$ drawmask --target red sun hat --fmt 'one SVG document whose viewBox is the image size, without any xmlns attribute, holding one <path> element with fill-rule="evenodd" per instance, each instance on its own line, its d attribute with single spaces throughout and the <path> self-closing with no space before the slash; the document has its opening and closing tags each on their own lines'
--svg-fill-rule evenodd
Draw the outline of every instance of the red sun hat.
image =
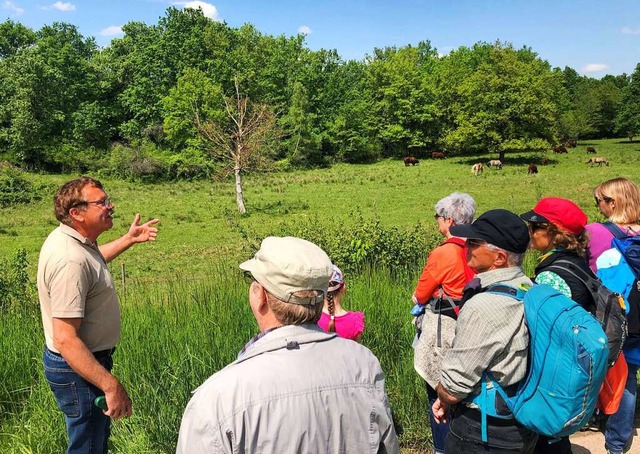
<svg viewBox="0 0 640 454">
<path fill-rule="evenodd" d="M 577 235 L 583 232 L 587 221 L 587 216 L 575 203 L 568 199 L 553 197 L 545 197 L 540 200 L 531 211 L 525 213 L 520 216 L 524 221 L 539 223 L 553 223 L 561 229 L 567 232 Z"/>
</svg>

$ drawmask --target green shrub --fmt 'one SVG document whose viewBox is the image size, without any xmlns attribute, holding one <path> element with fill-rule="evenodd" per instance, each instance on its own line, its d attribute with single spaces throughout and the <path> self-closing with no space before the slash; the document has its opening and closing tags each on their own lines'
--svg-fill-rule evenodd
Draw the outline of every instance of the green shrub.
<svg viewBox="0 0 640 454">
<path fill-rule="evenodd" d="M 12 167 L 0 167 L 0 208 L 8 207 L 23 203 L 29 203 L 32 201 L 41 199 L 40 188 L 35 187 L 25 176 L 24 172 Z"/>
<path fill-rule="evenodd" d="M 30 280 L 27 270 L 28 264 L 26 250 L 20 248 L 12 259 L 0 259 L 0 314 L 13 309 L 23 308 L 31 306 L 27 303 L 35 301 L 35 289 Z"/>
<path fill-rule="evenodd" d="M 167 169 L 165 163 L 160 159 L 155 156 L 158 152 L 155 146 L 148 142 L 142 142 L 132 146 L 128 146 L 121 144 L 116 144 L 110 151 L 109 163 L 107 171 L 111 176 L 131 181 L 135 181 L 152 182 L 166 179 Z"/>
<path fill-rule="evenodd" d="M 283 224 L 276 234 L 283 236 L 297 236 L 308 240 L 316 244 L 326 251 L 333 261 L 341 266 L 347 272 L 358 272 L 367 267 L 381 268 L 396 272 L 421 270 L 425 263 L 427 254 L 442 241 L 441 235 L 435 230 L 430 231 L 419 225 L 412 228 L 384 227 L 378 219 L 364 219 L 360 213 L 351 213 L 359 221 L 352 225 L 345 226 L 334 220 L 328 219 L 322 221 L 310 220 L 302 223 L 298 221 L 294 224 Z M 253 237 L 250 244 L 257 247 L 259 240 Z"/>
<path fill-rule="evenodd" d="M 199 150 L 191 148 L 188 148 L 179 153 L 171 154 L 165 157 L 168 169 L 168 177 L 172 180 L 179 180 L 184 179 L 191 180 L 207 178 L 212 176 L 215 171 L 215 167 L 211 159 Z"/>
<path fill-rule="evenodd" d="M 152 182 L 201 179 L 210 177 L 217 171 L 211 159 L 199 150 L 192 148 L 188 148 L 178 153 L 169 152 L 161 149 L 149 141 L 142 141 L 130 146 L 121 144 L 117 144 L 111 149 L 108 166 L 106 173 L 111 176 L 122 179 L 132 181 Z"/>
</svg>

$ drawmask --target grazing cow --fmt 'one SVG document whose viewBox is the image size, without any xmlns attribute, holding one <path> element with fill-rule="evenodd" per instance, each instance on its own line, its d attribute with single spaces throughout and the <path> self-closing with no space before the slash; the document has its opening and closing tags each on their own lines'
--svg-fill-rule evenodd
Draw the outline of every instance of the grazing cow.
<svg viewBox="0 0 640 454">
<path fill-rule="evenodd" d="M 586 148 L 586 153 L 589 154 L 596 154 L 596 151 L 594 147 L 589 146 L 589 147 Z"/>
<path fill-rule="evenodd" d="M 408 156 L 403 158 L 404 164 L 406 166 L 419 164 L 419 160 L 412 156 Z"/>
<path fill-rule="evenodd" d="M 609 163 L 607 159 L 603 157 L 593 157 L 595 158 L 590 158 L 586 163 L 586 164 L 590 164 L 592 166 L 596 165 L 600 166 L 604 164 L 609 167 Z"/>
<path fill-rule="evenodd" d="M 484 169 L 483 163 L 479 162 L 477 163 L 475 163 L 472 167 L 472 174 L 476 176 L 477 176 L 483 173 L 483 169 Z"/>
<path fill-rule="evenodd" d="M 499 160 L 490 160 L 487 164 L 487 166 L 493 169 L 502 169 L 502 162 Z"/>
<path fill-rule="evenodd" d="M 538 173 L 538 169 L 536 165 L 533 163 L 531 163 L 528 167 L 527 175 L 528 174 L 536 174 Z"/>
<path fill-rule="evenodd" d="M 436 151 L 434 152 L 432 152 L 431 155 L 432 159 L 445 159 L 446 157 L 445 153 L 444 152 Z"/>
<path fill-rule="evenodd" d="M 559 154 L 568 153 L 567 149 L 563 146 L 561 145 L 553 148 L 553 152 Z"/>
<path fill-rule="evenodd" d="M 542 159 L 541 157 L 540 163 L 541 165 L 545 165 L 549 164 L 550 161 L 549 158 L 543 157 Z"/>
<path fill-rule="evenodd" d="M 570 139 L 566 142 L 565 147 L 568 148 L 576 148 L 577 146 L 577 141 L 573 139 Z"/>
</svg>

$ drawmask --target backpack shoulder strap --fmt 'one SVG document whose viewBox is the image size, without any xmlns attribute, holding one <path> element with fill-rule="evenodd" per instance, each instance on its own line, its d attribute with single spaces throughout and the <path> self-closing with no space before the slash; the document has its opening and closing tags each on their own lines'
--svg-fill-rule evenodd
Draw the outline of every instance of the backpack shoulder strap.
<svg viewBox="0 0 640 454">
<path fill-rule="evenodd" d="M 600 280 L 591 276 L 585 271 L 568 260 L 557 260 L 550 266 L 545 269 L 545 271 L 554 269 L 561 270 L 570 274 L 584 284 L 584 285 L 592 295 L 595 302 L 596 300 Z"/>
<path fill-rule="evenodd" d="M 610 221 L 608 221 L 600 224 L 610 231 L 614 237 L 619 239 L 626 238 L 627 235 L 620 229 L 617 225 Z"/>
<path fill-rule="evenodd" d="M 512 286 L 504 284 L 498 284 L 493 284 L 488 286 L 485 291 L 488 293 L 494 293 L 509 296 L 520 301 L 524 300 L 524 291 Z"/>
</svg>

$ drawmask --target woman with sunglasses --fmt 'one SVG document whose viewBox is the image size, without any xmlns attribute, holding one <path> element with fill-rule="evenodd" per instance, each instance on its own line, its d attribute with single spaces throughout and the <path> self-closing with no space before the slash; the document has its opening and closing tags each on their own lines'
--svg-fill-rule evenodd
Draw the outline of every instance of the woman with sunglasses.
<svg viewBox="0 0 640 454">
<path fill-rule="evenodd" d="M 437 398 L 435 389 L 440 377 L 440 364 L 444 354 L 451 345 L 455 332 L 455 323 L 454 306 L 461 300 L 466 283 L 473 278 L 475 272 L 467 266 L 467 250 L 464 239 L 453 236 L 450 232 L 451 226 L 469 224 L 473 221 L 476 209 L 476 201 L 467 193 L 453 193 L 436 202 L 434 218 L 439 232 L 445 238 L 444 242 L 431 251 L 411 299 L 425 314 L 421 317 L 416 317 L 414 322 L 421 334 L 415 343 L 414 366 L 419 375 L 425 380 L 430 406 L 430 421 L 435 454 L 445 453 L 445 439 L 449 431 L 449 424 L 444 422 L 437 424 L 434 418 L 432 407 Z"/>
<path fill-rule="evenodd" d="M 551 197 L 547 197 L 540 200 L 532 210 L 519 216 L 528 223 L 530 232 L 530 247 L 542 253 L 535 271 L 534 282 L 548 284 L 566 296 L 572 299 L 590 312 L 595 314 L 595 302 L 586 286 L 573 274 L 583 272 L 595 278 L 589 267 L 586 258 L 588 239 L 585 229 L 588 217 L 575 203 L 567 199 Z M 539 436 L 534 453 L 572 454 L 569 437 L 562 438 L 558 441 L 551 443 L 549 437 Z M 567 270 L 572 267 L 574 271 Z"/>
<path fill-rule="evenodd" d="M 624 178 L 617 178 L 603 182 L 593 190 L 596 207 L 605 217 L 627 235 L 640 234 L 640 187 L 631 180 Z M 596 260 L 604 251 L 610 249 L 613 235 L 607 228 L 600 223 L 587 224 L 586 229 L 591 239 L 588 246 L 589 254 L 589 264 L 592 270 L 596 272 Z"/>
<path fill-rule="evenodd" d="M 618 411 L 609 417 L 605 426 L 605 447 L 608 454 L 620 454 L 629 450 L 633 439 L 635 410 L 637 391 L 637 372 L 640 365 L 640 333 L 638 329 L 639 317 L 638 308 L 640 304 L 640 285 L 636 279 L 629 294 L 625 295 L 629 306 L 628 321 L 629 333 L 623 348 L 624 355 L 628 368 L 627 380 Z M 593 192 L 597 209 L 618 229 L 627 236 L 640 234 L 640 187 L 631 180 L 624 178 L 617 178 L 600 183 Z M 608 228 L 600 223 L 593 223 L 585 226 L 590 238 L 588 247 L 590 268 L 596 273 L 598 260 L 603 253 L 611 248 L 611 242 L 614 236 Z M 603 276 L 604 285 L 609 284 Z M 611 290 L 618 290 L 612 286 Z"/>
</svg>

